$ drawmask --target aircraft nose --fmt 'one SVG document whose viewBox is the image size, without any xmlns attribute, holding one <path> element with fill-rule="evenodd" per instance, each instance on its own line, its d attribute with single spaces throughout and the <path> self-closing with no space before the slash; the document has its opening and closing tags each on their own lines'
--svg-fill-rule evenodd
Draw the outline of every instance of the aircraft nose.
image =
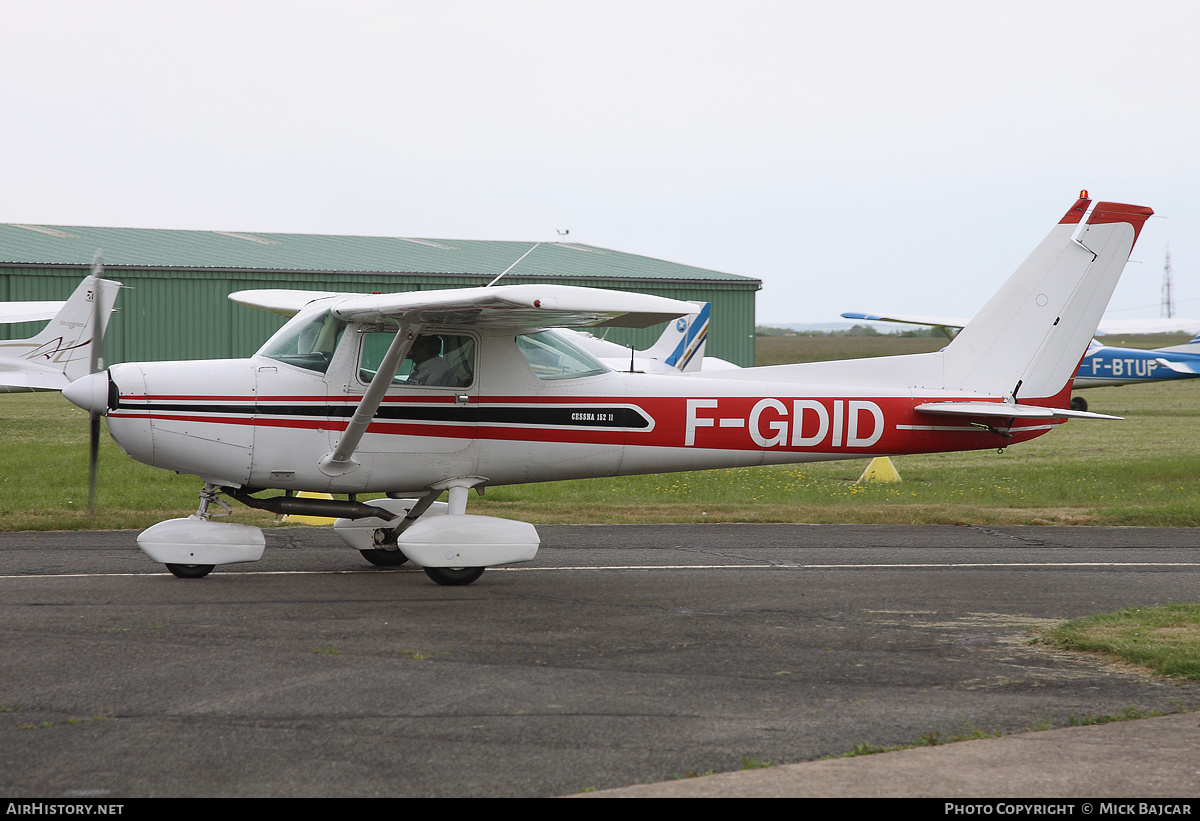
<svg viewBox="0 0 1200 821">
<path fill-rule="evenodd" d="M 63 396 L 69 401 L 90 413 L 106 414 L 108 409 L 109 378 L 107 371 L 103 371 L 85 376 L 73 382 L 62 391 Z"/>
</svg>

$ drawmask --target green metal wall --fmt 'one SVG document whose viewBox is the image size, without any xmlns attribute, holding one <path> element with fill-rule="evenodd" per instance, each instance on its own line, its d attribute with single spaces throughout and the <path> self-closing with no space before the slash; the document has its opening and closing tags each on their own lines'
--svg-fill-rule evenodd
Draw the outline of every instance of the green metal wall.
<svg viewBox="0 0 1200 821">
<path fill-rule="evenodd" d="M 231 303 L 226 295 L 238 290 L 276 288 L 356 292 L 425 290 L 483 285 L 487 277 L 428 275 L 327 274 L 310 272 L 234 271 L 163 269 L 123 269 L 110 266 L 104 276 L 124 283 L 105 344 L 107 362 L 243 357 L 252 354 L 285 321 L 284 317 Z M 757 282 L 686 282 L 665 280 L 619 281 L 608 279 L 571 278 L 568 284 L 626 290 L 680 299 L 713 302 L 707 353 L 744 366 L 754 365 L 754 304 Z M 0 301 L 65 300 L 88 272 L 85 267 L 0 267 Z M 646 329 L 608 328 L 604 338 L 643 349 L 659 337 L 664 325 Z M 36 334 L 45 323 L 0 324 L 0 339 L 24 338 Z M 543 281 L 533 278 L 505 277 L 505 284 Z"/>
</svg>

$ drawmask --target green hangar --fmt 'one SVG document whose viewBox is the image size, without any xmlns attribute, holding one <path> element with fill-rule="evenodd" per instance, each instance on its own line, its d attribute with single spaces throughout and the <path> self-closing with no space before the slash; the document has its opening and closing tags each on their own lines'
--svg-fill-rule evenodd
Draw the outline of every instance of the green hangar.
<svg viewBox="0 0 1200 821">
<path fill-rule="evenodd" d="M 754 365 L 754 302 L 761 280 L 575 243 L 465 240 L 0 224 L 0 301 L 64 300 L 88 271 L 95 253 L 101 251 L 107 277 L 124 283 L 106 339 L 107 362 L 239 357 L 250 355 L 281 325 L 285 318 L 231 303 L 226 296 L 238 290 L 272 288 L 358 292 L 392 292 L 483 286 L 511 267 L 503 281 L 507 284 L 546 282 L 630 291 L 713 303 L 707 353 L 743 366 Z M 609 330 L 606 339 L 643 348 L 654 342 L 663 328 Z M 37 332 L 41 324 L 0 325 L 0 339 L 24 338 Z"/>
</svg>

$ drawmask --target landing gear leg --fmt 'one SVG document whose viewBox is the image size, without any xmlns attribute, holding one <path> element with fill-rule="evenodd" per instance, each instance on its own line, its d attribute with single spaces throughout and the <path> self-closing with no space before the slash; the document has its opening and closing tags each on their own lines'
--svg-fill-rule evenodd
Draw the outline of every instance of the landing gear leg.
<svg viewBox="0 0 1200 821">
<path fill-rule="evenodd" d="M 385 567 L 395 567 L 405 565 L 408 561 L 408 557 L 397 547 L 398 529 L 378 528 L 373 533 L 374 548 L 360 549 L 360 553 L 367 561 L 376 566 Z"/>
</svg>

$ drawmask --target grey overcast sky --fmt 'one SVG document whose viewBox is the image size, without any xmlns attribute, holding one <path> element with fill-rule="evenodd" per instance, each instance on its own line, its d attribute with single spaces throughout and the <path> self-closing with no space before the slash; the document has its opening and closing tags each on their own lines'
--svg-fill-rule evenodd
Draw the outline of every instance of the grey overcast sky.
<svg viewBox="0 0 1200 821">
<path fill-rule="evenodd" d="M 1200 206 L 1191 197 L 1200 174 L 1200 3 L 1169 0 L 1061 2 L 883 2 L 467 0 L 302 2 L 0 0 L 1 222 L 548 241 L 569 228 L 571 240 L 759 278 L 758 322 L 834 321 L 846 309 L 971 316 L 1086 187 L 1093 197 L 1155 208 L 1110 307 L 1113 318 L 1158 317 L 1164 255 L 1171 250 L 1178 314 L 1200 317 Z"/>
</svg>

